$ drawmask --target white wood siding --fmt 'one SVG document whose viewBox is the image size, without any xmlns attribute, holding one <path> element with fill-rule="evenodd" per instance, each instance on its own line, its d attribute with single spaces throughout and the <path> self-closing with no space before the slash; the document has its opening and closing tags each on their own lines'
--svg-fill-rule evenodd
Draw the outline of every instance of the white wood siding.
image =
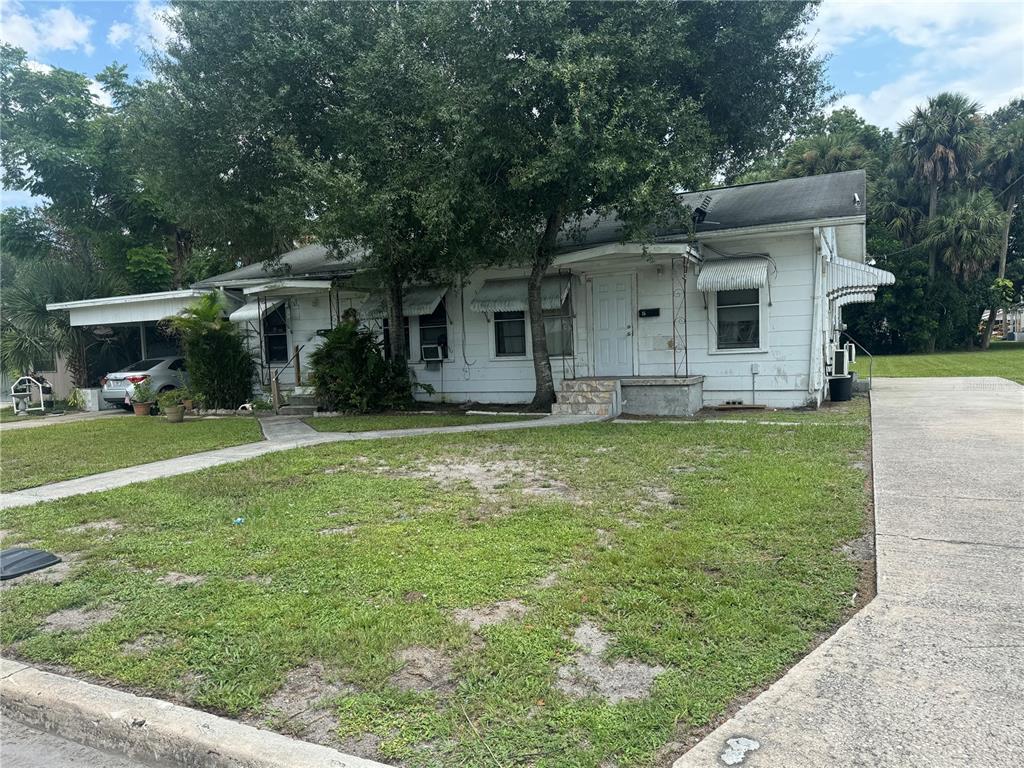
<svg viewBox="0 0 1024 768">
<path fill-rule="evenodd" d="M 813 302 L 814 231 L 810 228 L 797 232 L 714 241 L 715 250 L 726 253 L 768 253 L 773 262 L 767 288 L 761 290 L 763 349 L 722 352 L 715 350 L 715 333 L 708 315 L 715 305 L 696 290 L 696 270 L 691 263 L 686 288 L 688 373 L 704 376 L 704 398 L 707 406 L 737 400 L 779 407 L 794 407 L 821 402 L 822 388 L 809 388 Z M 419 360 L 419 318 L 410 317 L 411 367 L 417 381 L 433 386 L 434 395 L 418 394 L 419 399 L 443 402 L 526 403 L 534 396 L 534 378 L 527 319 L 527 355 L 520 358 L 498 358 L 494 353 L 492 316 L 470 310 L 469 304 L 486 279 L 526 277 L 527 270 L 492 270 L 476 272 L 463 289 L 453 288 L 446 293 L 449 358 L 433 369 Z M 575 376 L 591 375 L 594 354 L 589 341 L 591 326 L 591 281 L 594 276 L 627 272 L 635 274 L 635 309 L 660 308 L 659 317 L 634 319 L 633 354 L 635 376 L 671 376 L 674 372 L 673 345 L 676 339 L 673 324 L 671 262 L 665 255 L 650 262 L 641 257 L 623 255 L 621 259 L 602 259 L 600 267 L 588 268 L 586 261 L 574 265 L 573 287 Z M 329 327 L 330 315 L 326 296 L 294 297 L 288 301 L 289 348 L 302 344 L 303 383 L 309 370 L 308 357 L 320 340 L 315 331 Z M 862 225 L 837 231 L 837 247 L 842 257 L 864 261 Z M 572 376 L 573 366 L 553 357 L 552 368 L 557 388 L 565 372 Z M 828 302 L 823 302 L 820 328 L 829 331 Z M 286 387 L 294 383 L 291 366 L 279 379 Z M 681 347 L 675 357 L 683 374 Z M 357 308 L 361 302 L 356 299 L 344 302 Z M 752 381 L 752 367 L 755 363 L 759 371 Z"/>
</svg>

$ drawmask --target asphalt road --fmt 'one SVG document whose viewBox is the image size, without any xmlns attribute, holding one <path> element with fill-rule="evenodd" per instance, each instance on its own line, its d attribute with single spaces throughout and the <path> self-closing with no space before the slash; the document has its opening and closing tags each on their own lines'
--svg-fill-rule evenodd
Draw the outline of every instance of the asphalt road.
<svg viewBox="0 0 1024 768">
<path fill-rule="evenodd" d="M 33 729 L 5 718 L 0 723 L 0 764 L 4 768 L 153 768 L 150 764 L 136 762 L 131 760 L 63 739 L 53 734 Z"/>
</svg>

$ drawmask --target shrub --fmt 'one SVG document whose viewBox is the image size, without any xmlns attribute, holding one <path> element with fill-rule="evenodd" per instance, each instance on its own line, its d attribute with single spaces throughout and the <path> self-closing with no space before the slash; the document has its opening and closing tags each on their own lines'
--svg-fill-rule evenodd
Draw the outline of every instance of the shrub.
<svg viewBox="0 0 1024 768">
<path fill-rule="evenodd" d="M 407 367 L 403 361 L 394 363 L 385 360 L 382 348 L 374 333 L 350 319 L 337 326 L 328 333 L 324 342 L 310 357 L 313 382 L 319 402 L 331 410 L 367 412 L 407 406 L 411 401 L 412 385 Z"/>
<path fill-rule="evenodd" d="M 210 293 L 201 297 L 180 314 L 167 321 L 172 331 L 180 338 L 187 363 L 191 391 L 208 408 L 236 409 L 240 405 L 250 400 L 252 395 L 253 361 L 237 329 L 223 314 L 224 299 L 220 293 Z"/>
</svg>

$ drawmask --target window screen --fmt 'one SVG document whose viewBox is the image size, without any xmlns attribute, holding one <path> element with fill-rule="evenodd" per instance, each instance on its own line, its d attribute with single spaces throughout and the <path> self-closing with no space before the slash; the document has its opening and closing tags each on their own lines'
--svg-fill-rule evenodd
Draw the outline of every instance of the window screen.
<svg viewBox="0 0 1024 768">
<path fill-rule="evenodd" d="M 511 311 L 509 312 L 495 312 L 494 317 L 495 351 L 497 357 L 514 357 L 526 355 L 525 315 L 523 311 Z"/>
<path fill-rule="evenodd" d="M 760 300 L 758 288 L 743 290 L 721 291 L 717 292 L 717 349 L 733 349 L 760 348 L 759 336 Z"/>
</svg>

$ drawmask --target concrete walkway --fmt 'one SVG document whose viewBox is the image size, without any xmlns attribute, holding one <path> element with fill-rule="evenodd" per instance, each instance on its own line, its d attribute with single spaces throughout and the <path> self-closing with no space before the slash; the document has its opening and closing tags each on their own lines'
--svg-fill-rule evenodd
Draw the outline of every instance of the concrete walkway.
<svg viewBox="0 0 1024 768">
<path fill-rule="evenodd" d="M 945 768 L 1022 765 L 1024 753 L 1024 387 L 999 378 L 876 379 L 872 396 L 873 455 L 877 537 L 878 597 L 775 684 L 677 761 L 674 768 L 723 766 L 802 768 L 941 766 Z"/>
<path fill-rule="evenodd" d="M 121 487 L 158 478 L 175 476 L 225 464 L 242 461 L 270 453 L 333 442 L 388 439 L 435 434 L 447 434 L 555 427 L 597 421 L 600 417 L 580 416 L 548 416 L 541 419 L 448 427 L 436 427 L 344 433 L 340 432 L 317 432 L 300 421 L 299 417 L 274 417 L 261 420 L 267 440 L 173 458 L 8 493 L 0 494 L 0 509 L 22 506 Z"/>
<path fill-rule="evenodd" d="M 130 415 L 127 411 L 118 409 L 95 412 L 76 412 L 57 415 L 18 417 L 11 417 L 15 420 L 0 423 L 0 432 L 12 431 L 22 429 L 28 429 L 102 419 L 120 417 Z"/>
</svg>

